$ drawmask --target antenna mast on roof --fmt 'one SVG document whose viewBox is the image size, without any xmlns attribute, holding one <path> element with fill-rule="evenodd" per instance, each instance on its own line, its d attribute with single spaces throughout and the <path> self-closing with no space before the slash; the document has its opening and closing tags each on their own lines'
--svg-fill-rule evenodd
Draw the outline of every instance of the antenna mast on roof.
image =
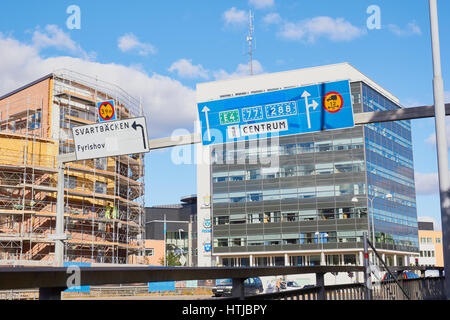
<svg viewBox="0 0 450 320">
<path fill-rule="evenodd" d="M 247 41 L 249 46 L 249 53 L 248 51 L 249 57 L 249 63 L 250 75 L 253 75 L 253 42 L 254 22 L 254 17 L 252 11 L 253 10 L 250 10 L 249 15 L 249 33 L 247 37 Z"/>
</svg>

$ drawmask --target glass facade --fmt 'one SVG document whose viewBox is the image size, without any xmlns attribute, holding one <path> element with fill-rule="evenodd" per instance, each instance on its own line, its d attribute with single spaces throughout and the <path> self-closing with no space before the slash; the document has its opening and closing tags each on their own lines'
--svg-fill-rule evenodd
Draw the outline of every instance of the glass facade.
<svg viewBox="0 0 450 320">
<path fill-rule="evenodd" d="M 276 140 L 263 140 L 222 145 L 212 147 L 213 216 L 213 249 L 216 254 L 252 252 L 262 254 L 269 251 L 338 250 L 343 249 L 362 248 L 362 234 L 371 230 L 371 215 L 373 205 L 375 233 L 378 248 L 414 252 L 418 250 L 413 161 L 412 156 L 411 129 L 409 121 L 399 121 L 344 129 L 282 137 Z M 351 84 L 354 113 L 400 108 L 362 82 L 356 82 Z M 291 264 L 305 263 L 298 254 L 289 258 Z M 338 261 L 353 261 L 357 258 L 335 258 L 327 256 L 331 263 Z M 263 261 L 255 258 L 255 265 L 266 265 Z M 384 196 L 388 194 L 393 196 L 388 199 Z"/>
<path fill-rule="evenodd" d="M 417 253 L 418 243 L 418 230 L 416 206 L 411 128 L 410 120 L 383 123 L 369 124 L 364 127 L 365 135 L 367 170 L 368 192 L 369 204 L 373 206 L 376 246 L 385 249 L 408 250 L 413 248 Z M 399 107 L 368 86 L 362 83 L 363 107 L 365 112 L 398 109 Z M 372 206 L 370 209 L 372 215 Z"/>
</svg>

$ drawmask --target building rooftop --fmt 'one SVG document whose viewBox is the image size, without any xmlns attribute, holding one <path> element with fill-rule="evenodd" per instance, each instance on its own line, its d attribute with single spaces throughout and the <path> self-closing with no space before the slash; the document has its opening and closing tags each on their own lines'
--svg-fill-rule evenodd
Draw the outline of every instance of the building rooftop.
<svg viewBox="0 0 450 320">
<path fill-rule="evenodd" d="M 205 102 L 249 94 L 261 93 L 267 91 L 272 91 L 321 83 L 348 80 L 352 82 L 363 81 L 374 89 L 394 102 L 399 104 L 399 99 L 391 93 L 376 83 L 350 64 L 346 62 L 342 63 L 280 72 L 262 74 L 235 79 L 223 80 L 197 84 L 197 102 Z"/>
</svg>

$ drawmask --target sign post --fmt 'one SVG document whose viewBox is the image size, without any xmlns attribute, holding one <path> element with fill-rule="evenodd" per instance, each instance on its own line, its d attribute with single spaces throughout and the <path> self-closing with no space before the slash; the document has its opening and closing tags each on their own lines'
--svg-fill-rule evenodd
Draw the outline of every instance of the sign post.
<svg viewBox="0 0 450 320">
<path fill-rule="evenodd" d="M 66 163 L 81 160 L 86 160 L 114 156 L 142 153 L 146 153 L 150 151 L 145 117 L 139 117 L 130 119 L 111 121 L 83 126 L 73 127 L 72 129 L 75 147 L 75 153 L 61 155 L 58 160 L 57 170 L 58 168 L 56 228 L 55 233 L 52 238 L 55 242 L 55 266 L 63 267 L 64 260 L 64 241 L 68 240 L 64 232 L 64 171 Z"/>
</svg>

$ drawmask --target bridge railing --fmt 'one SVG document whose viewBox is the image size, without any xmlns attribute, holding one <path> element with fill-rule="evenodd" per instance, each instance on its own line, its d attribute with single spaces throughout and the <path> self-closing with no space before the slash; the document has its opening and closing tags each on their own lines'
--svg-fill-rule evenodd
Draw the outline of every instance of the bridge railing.
<svg viewBox="0 0 450 320">
<path fill-rule="evenodd" d="M 61 292 L 68 288 L 75 278 L 77 285 L 102 285 L 129 284 L 168 281 L 197 280 L 205 280 L 229 278 L 233 279 L 232 299 L 296 299 L 301 300 L 366 299 L 364 283 L 329 286 L 325 286 L 324 275 L 329 272 L 333 273 L 352 272 L 364 272 L 364 266 L 303 266 L 267 267 L 178 267 L 72 267 L 59 268 L 43 267 L 16 267 L 0 268 L 0 290 L 25 289 L 39 289 L 39 299 L 56 300 L 61 299 Z M 245 296 L 244 287 L 244 280 L 250 277 L 256 277 L 290 275 L 296 274 L 315 274 L 316 280 L 316 286 L 312 288 L 278 292 L 271 294 L 263 294 L 251 297 Z M 437 278 L 423 278 L 404 281 L 412 299 L 439 299 L 443 297 L 443 277 Z M 374 299 L 402 298 L 393 289 L 389 289 L 388 284 L 381 283 L 381 287 L 385 290 L 378 294 L 374 288 Z M 424 271 L 430 269 L 425 267 L 390 267 L 396 271 L 409 270 Z"/>
</svg>

